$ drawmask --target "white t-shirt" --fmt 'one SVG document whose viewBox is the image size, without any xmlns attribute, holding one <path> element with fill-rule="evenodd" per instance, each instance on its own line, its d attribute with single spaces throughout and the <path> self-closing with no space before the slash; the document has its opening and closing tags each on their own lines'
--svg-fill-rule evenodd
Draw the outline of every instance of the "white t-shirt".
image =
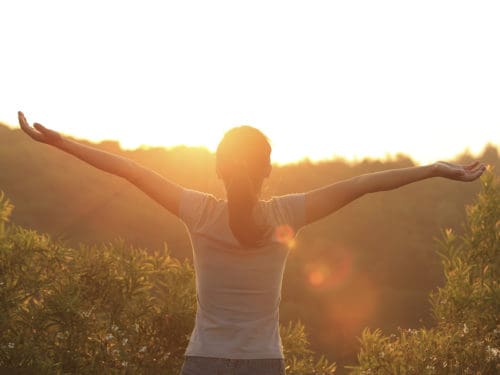
<svg viewBox="0 0 500 375">
<path fill-rule="evenodd" d="M 212 195 L 186 189 L 182 193 L 179 212 L 188 229 L 191 238 L 196 279 L 197 301 L 196 321 L 185 355 L 239 359 L 252 359 L 283 358 L 282 342 L 279 333 L 279 309 L 283 272 L 290 248 L 285 240 L 288 232 L 293 236 L 305 224 L 305 194 L 293 194 L 275 197 L 268 201 L 259 201 L 257 212 L 264 216 L 267 223 L 280 231 L 262 247 L 254 248 L 242 248 L 229 227 L 227 201 L 217 199 Z"/>
</svg>

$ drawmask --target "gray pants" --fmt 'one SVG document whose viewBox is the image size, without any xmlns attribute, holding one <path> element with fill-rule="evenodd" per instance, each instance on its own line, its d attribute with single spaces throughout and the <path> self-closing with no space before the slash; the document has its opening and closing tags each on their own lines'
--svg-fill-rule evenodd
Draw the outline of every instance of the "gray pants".
<svg viewBox="0 0 500 375">
<path fill-rule="evenodd" d="M 236 359 L 214 358 L 194 356 L 186 356 L 180 375 L 285 375 L 285 365 L 283 359 Z"/>
</svg>

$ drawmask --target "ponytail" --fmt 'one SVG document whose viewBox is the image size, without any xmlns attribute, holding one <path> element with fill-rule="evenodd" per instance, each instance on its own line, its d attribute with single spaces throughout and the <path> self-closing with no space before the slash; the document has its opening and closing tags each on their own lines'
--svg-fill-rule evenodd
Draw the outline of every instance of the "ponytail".
<svg viewBox="0 0 500 375">
<path fill-rule="evenodd" d="M 257 223 L 253 214 L 254 208 L 258 202 L 260 191 L 260 187 L 265 176 L 265 171 L 270 169 L 270 155 L 271 149 L 267 138 L 257 129 L 247 126 L 241 126 L 230 130 L 226 133 L 217 150 L 216 157 L 217 167 L 219 175 L 224 181 L 227 195 L 229 226 L 236 239 L 245 247 L 256 247 L 261 245 L 269 233 L 269 226 L 264 223 Z"/>
<path fill-rule="evenodd" d="M 258 200 L 258 196 L 255 184 L 244 169 L 240 169 L 239 171 L 235 172 L 231 179 L 227 185 L 227 192 L 229 225 L 233 234 L 243 246 L 254 247 L 258 246 L 262 241 L 266 235 L 267 229 L 265 225 L 258 225 L 253 214 L 254 207 Z"/>
</svg>

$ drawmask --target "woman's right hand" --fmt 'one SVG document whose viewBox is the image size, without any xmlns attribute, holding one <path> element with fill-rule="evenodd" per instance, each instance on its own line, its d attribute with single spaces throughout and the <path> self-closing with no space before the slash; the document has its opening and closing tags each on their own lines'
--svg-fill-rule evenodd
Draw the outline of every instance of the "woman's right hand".
<svg viewBox="0 0 500 375">
<path fill-rule="evenodd" d="M 463 165 L 450 163 L 442 161 L 438 162 L 434 163 L 434 169 L 437 176 L 459 181 L 473 181 L 480 177 L 486 168 L 486 164 L 475 161 L 467 165 Z"/>
<path fill-rule="evenodd" d="M 19 110 L 18 115 L 19 122 L 21 129 L 33 139 L 37 141 L 55 146 L 60 145 L 63 141 L 63 137 L 57 132 L 46 128 L 42 125 L 38 123 L 34 123 L 32 128 L 28 123 L 23 113 Z"/>
</svg>

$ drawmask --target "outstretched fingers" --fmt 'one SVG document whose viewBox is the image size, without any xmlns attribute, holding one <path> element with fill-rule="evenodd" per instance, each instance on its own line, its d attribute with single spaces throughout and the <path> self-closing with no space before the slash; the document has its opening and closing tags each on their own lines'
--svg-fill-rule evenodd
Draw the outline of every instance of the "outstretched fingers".
<svg viewBox="0 0 500 375">
<path fill-rule="evenodd" d="M 472 172 L 472 178 L 470 179 L 474 180 L 478 178 L 483 174 L 484 170 L 485 169 L 480 169 L 476 170 L 473 174 Z"/>
<path fill-rule="evenodd" d="M 18 113 L 18 120 L 21 127 L 25 132 L 29 127 L 29 124 L 28 124 L 24 115 L 20 110 Z"/>
<path fill-rule="evenodd" d="M 24 115 L 20 110 L 18 113 L 18 118 L 21 129 L 26 133 L 32 138 L 38 141 L 42 141 L 42 137 L 40 133 L 30 126 L 26 119 Z"/>
<path fill-rule="evenodd" d="M 34 123 L 33 125 L 35 129 L 39 131 L 41 133 L 46 133 L 50 132 L 50 130 L 46 128 L 42 125 L 39 123 Z"/>
<path fill-rule="evenodd" d="M 57 132 L 53 130 L 49 129 L 38 123 L 34 123 L 33 126 L 34 127 L 30 126 L 23 113 L 19 110 L 18 115 L 19 123 L 22 130 L 26 133 L 33 139 L 39 142 L 50 144 L 54 146 L 60 146 L 63 141 L 63 137 Z"/>
<path fill-rule="evenodd" d="M 57 146 L 61 141 L 62 143 L 62 139 L 61 135 L 57 132 L 53 130 L 49 129 L 45 127 L 39 123 L 34 123 L 34 127 L 38 130 L 43 138 L 43 141 L 52 145 Z"/>
<path fill-rule="evenodd" d="M 464 167 L 465 175 L 466 180 L 471 181 L 475 180 L 478 178 L 482 175 L 486 168 L 484 164 L 483 163 L 475 162 L 474 165 L 470 164 L 469 166 Z"/>
<path fill-rule="evenodd" d="M 475 161 L 469 164 L 464 166 L 464 169 L 469 170 L 471 170 L 475 168 L 479 163 L 479 161 Z"/>
</svg>

